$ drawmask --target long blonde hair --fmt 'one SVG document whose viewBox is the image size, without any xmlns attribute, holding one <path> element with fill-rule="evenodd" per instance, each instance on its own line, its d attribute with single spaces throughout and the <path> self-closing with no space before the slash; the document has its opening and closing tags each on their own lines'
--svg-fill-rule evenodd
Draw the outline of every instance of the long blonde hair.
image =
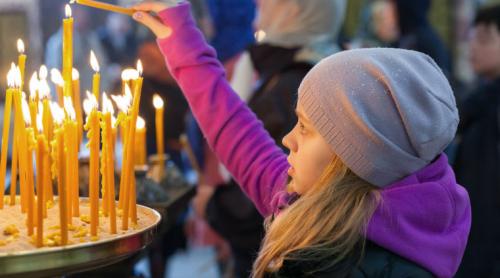
<svg viewBox="0 0 500 278">
<path fill-rule="evenodd" d="M 282 266 L 284 260 L 302 260 L 328 258 L 318 271 L 337 266 L 359 249 L 363 250 L 365 241 L 364 236 L 367 224 L 378 204 L 380 199 L 380 194 L 376 187 L 361 179 L 347 168 L 339 158 L 335 156 L 326 168 L 318 181 L 304 194 L 274 220 L 266 219 L 267 231 L 257 258 L 253 267 L 252 277 L 263 277 L 265 273 L 278 271 Z"/>
</svg>

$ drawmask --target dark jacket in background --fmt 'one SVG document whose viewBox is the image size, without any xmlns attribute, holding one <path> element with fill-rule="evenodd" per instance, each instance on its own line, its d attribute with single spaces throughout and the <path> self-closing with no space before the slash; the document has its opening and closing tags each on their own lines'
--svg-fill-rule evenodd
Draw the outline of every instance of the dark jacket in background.
<svg viewBox="0 0 500 278">
<path fill-rule="evenodd" d="M 500 277 L 500 146 L 500 77 L 494 81 L 479 87 L 459 108 L 460 122 L 458 133 L 461 138 L 454 167 L 458 182 L 466 188 L 470 197 L 472 208 L 472 224 L 467 247 L 457 277 Z"/>
<path fill-rule="evenodd" d="M 267 277 L 281 278 L 290 277 L 304 277 L 327 278 L 333 277 L 338 278 L 346 277 L 353 278 L 413 278 L 429 278 L 434 277 L 431 273 L 416 264 L 367 240 L 364 254 L 359 261 L 360 254 L 354 255 L 340 263 L 338 267 L 332 268 L 328 268 L 312 273 L 311 272 L 322 268 L 323 265 L 334 258 L 327 258 L 320 260 L 304 261 L 306 260 L 285 260 L 283 265 L 277 273 L 269 273 Z"/>
<path fill-rule="evenodd" d="M 449 76 L 451 72 L 451 58 L 444 44 L 438 34 L 430 24 L 428 20 L 428 13 L 430 8 L 431 2 L 430 0 L 420 0 L 416 1 L 400 0 L 395 0 L 398 13 L 398 18 L 401 36 L 396 46 L 400 48 L 414 50 L 424 53 L 432 57 L 445 74 L 445 75 Z"/>
</svg>

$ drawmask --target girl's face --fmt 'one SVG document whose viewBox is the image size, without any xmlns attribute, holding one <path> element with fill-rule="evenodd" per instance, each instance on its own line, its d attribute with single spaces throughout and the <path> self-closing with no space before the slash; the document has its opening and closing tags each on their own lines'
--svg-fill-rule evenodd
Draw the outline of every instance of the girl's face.
<svg viewBox="0 0 500 278">
<path fill-rule="evenodd" d="M 300 195 L 304 194 L 320 177 L 326 167 L 331 161 L 334 155 L 333 151 L 325 140 L 313 126 L 311 122 L 303 111 L 299 103 L 296 110 L 298 121 L 294 128 L 283 138 L 283 145 L 289 149 L 290 153 L 288 157 L 288 161 L 291 166 L 288 171 L 291 181 L 289 185 L 290 189 Z"/>
</svg>

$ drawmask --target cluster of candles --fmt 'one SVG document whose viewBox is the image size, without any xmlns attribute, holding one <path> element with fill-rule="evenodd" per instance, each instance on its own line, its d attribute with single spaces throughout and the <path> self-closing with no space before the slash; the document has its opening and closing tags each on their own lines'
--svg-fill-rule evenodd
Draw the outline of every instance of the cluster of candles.
<svg viewBox="0 0 500 278">
<path fill-rule="evenodd" d="M 80 217 L 79 180 L 79 163 L 78 158 L 80 145 L 85 130 L 87 134 L 88 142 L 86 146 L 90 150 L 89 171 L 90 234 L 93 239 L 98 237 L 100 202 L 102 212 L 109 220 L 111 233 L 117 233 L 117 210 L 121 211 L 121 230 L 129 230 L 129 219 L 133 225 L 137 223 L 136 195 L 134 169 L 135 164 L 146 164 L 145 121 L 139 117 L 139 108 L 142 84 L 142 63 L 138 61 L 136 69 L 129 68 L 122 72 L 122 94 L 109 96 L 105 93 L 100 94 L 100 85 L 99 65 L 94 53 L 90 53 L 90 62 L 95 73 L 93 77 L 92 92 L 87 91 L 82 105 L 87 118 L 84 124 L 80 96 L 79 72 L 72 67 L 73 61 L 72 44 L 73 22 L 70 6 L 66 5 L 66 17 L 63 21 L 63 62 L 62 73 L 55 68 L 50 71 L 52 82 L 56 84 L 58 102 L 51 101 L 51 94 L 47 79 L 48 71 L 45 66 L 41 66 L 39 71 L 34 73 L 29 82 L 29 97 L 23 92 L 26 61 L 27 57 L 24 53 L 24 43 L 18 39 L 19 56 L 17 65 L 13 63 L 7 75 L 8 87 L 6 93 L 0 161 L 0 209 L 6 204 L 14 206 L 16 202 L 17 176 L 19 181 L 21 211 L 27 215 L 27 232 L 29 236 L 34 236 L 37 247 L 43 247 L 43 222 L 47 215 L 47 209 L 54 202 L 53 179 L 57 182 L 61 245 L 68 244 L 68 229 L 73 217 Z M 115 198 L 114 160 L 117 128 L 121 129 L 121 139 L 123 143 L 123 156 L 119 190 L 119 199 L 117 205 Z M 156 111 L 157 144 L 159 157 L 163 157 L 163 100 L 156 94 L 153 100 Z M 13 134 L 10 196 L 4 198 L 7 158 L 12 106 L 14 122 Z M 115 119 L 112 99 L 120 111 Z M 103 199 L 99 202 L 99 191 Z M 99 111 L 99 102 L 103 108 Z"/>
</svg>

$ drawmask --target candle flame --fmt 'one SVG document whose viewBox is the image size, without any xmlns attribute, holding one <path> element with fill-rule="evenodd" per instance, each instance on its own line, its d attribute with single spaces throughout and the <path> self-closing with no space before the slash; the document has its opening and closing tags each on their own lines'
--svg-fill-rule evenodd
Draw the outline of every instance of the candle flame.
<svg viewBox="0 0 500 278">
<path fill-rule="evenodd" d="M 90 56 L 90 63 L 92 68 L 95 72 L 99 72 L 99 70 L 100 70 L 98 61 L 93 51 L 91 49 Z"/>
<path fill-rule="evenodd" d="M 39 79 L 46 79 L 48 75 L 48 71 L 46 66 L 45 65 L 41 65 L 39 71 Z"/>
<path fill-rule="evenodd" d="M 22 112 L 23 116 L 26 126 L 30 126 L 31 124 L 31 119 L 29 106 L 27 100 L 26 102 L 26 98 L 23 98 L 22 101 Z"/>
<path fill-rule="evenodd" d="M 54 68 L 53 67 L 50 71 L 51 79 L 52 82 L 60 87 L 63 87 L 64 85 L 64 80 L 61 73 L 58 69 Z"/>
<path fill-rule="evenodd" d="M 93 94 L 88 91 L 86 91 L 87 97 L 83 102 L 83 104 L 84 110 L 87 115 L 90 115 L 91 111 L 98 108 L 98 103 L 96 98 Z"/>
<path fill-rule="evenodd" d="M 143 71 L 143 68 L 141 60 L 138 60 L 137 63 L 137 70 L 139 75 L 141 76 Z"/>
<path fill-rule="evenodd" d="M 66 18 L 68 18 L 72 16 L 72 12 L 71 8 L 69 4 L 66 4 L 65 7 L 65 12 Z"/>
<path fill-rule="evenodd" d="M 37 96 L 37 92 L 39 87 L 39 83 L 40 83 L 38 79 L 37 72 L 34 72 L 29 82 L 30 98 L 31 100 L 35 100 Z"/>
<path fill-rule="evenodd" d="M 74 80 L 74 81 L 79 79 L 80 77 L 79 71 L 77 69 L 73 68 L 72 71 L 72 80 Z"/>
<path fill-rule="evenodd" d="M 19 88 L 21 87 L 22 81 L 21 74 L 20 70 L 18 66 L 15 66 L 14 70 L 13 71 L 13 83 L 14 87 Z"/>
<path fill-rule="evenodd" d="M 127 68 L 122 71 L 121 77 L 123 81 L 128 81 L 137 79 L 139 76 L 139 74 L 137 70 L 132 68 Z"/>
<path fill-rule="evenodd" d="M 119 110 L 123 112 L 124 113 L 128 113 L 128 110 L 130 106 L 130 101 L 128 101 L 126 97 L 122 95 L 111 95 L 111 97 L 114 101 Z"/>
<path fill-rule="evenodd" d="M 139 129 L 144 129 L 145 127 L 145 120 L 140 116 L 138 116 L 137 119 L 136 124 L 136 128 Z"/>
<path fill-rule="evenodd" d="M 25 50 L 25 46 L 23 40 L 19 38 L 17 41 L 17 49 L 20 54 L 24 54 Z"/>
<path fill-rule="evenodd" d="M 157 94 L 154 94 L 153 99 L 153 104 L 156 109 L 160 109 L 163 108 L 164 104 L 164 102 L 162 98 Z"/>
<path fill-rule="evenodd" d="M 64 109 L 66 112 L 66 113 L 70 120 L 76 120 L 76 112 L 74 108 L 72 98 L 69 96 L 64 96 L 63 103 L 64 101 Z"/>
<path fill-rule="evenodd" d="M 36 116 L 36 120 L 37 128 L 40 134 L 43 133 L 43 112 L 42 112 L 43 108 L 43 104 L 42 106 L 40 101 L 39 103 L 39 108 L 42 107 L 42 109 L 42 110 L 39 110 L 39 112 Z"/>
<path fill-rule="evenodd" d="M 50 88 L 46 79 L 40 79 L 38 85 L 38 90 L 39 98 L 41 99 L 45 99 L 50 97 Z"/>
<path fill-rule="evenodd" d="M 56 103 L 58 102 L 50 102 L 50 109 L 52 114 L 53 120 L 57 125 L 61 125 L 63 121 L 65 115 L 64 114 L 64 110 Z"/>
<path fill-rule="evenodd" d="M 13 69 L 11 68 L 7 73 L 7 81 L 8 87 L 12 88 L 13 86 L 14 88 L 14 84 Z"/>
<path fill-rule="evenodd" d="M 103 113 L 110 113 L 112 116 L 114 112 L 114 109 L 111 101 L 105 92 L 103 94 L 102 102 L 103 108 Z"/>
</svg>

